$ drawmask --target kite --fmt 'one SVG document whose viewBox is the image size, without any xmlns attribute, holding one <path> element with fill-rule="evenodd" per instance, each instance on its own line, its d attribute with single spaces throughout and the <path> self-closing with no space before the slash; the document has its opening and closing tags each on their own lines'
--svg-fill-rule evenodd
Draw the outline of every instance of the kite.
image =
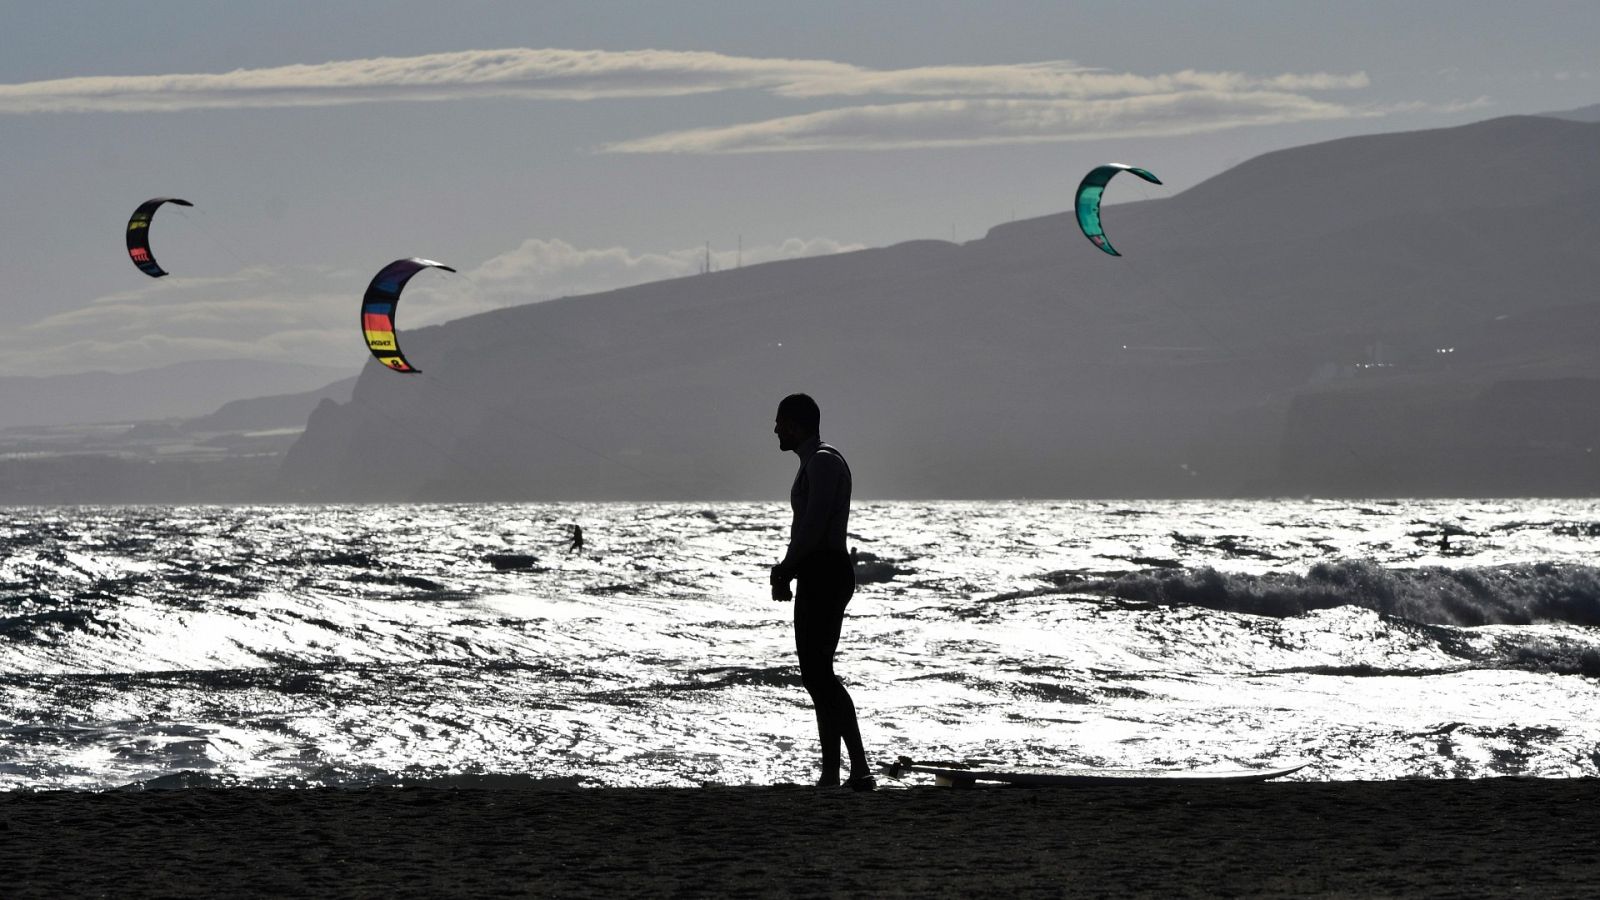
<svg viewBox="0 0 1600 900">
<path fill-rule="evenodd" d="M 454 273 L 455 269 L 438 262 L 419 258 L 398 259 L 387 265 L 374 276 L 363 297 L 361 313 L 361 325 L 368 348 L 379 362 L 396 372 L 415 373 L 420 372 L 406 360 L 398 345 L 394 319 L 400 293 L 410 278 L 418 272 L 428 268 L 437 268 Z"/>
<path fill-rule="evenodd" d="M 1075 200 L 1076 213 L 1079 225 L 1087 238 L 1104 252 L 1113 256 L 1122 256 L 1108 241 L 1101 224 L 1100 211 L 1101 197 L 1108 182 L 1119 172 L 1127 171 L 1153 184 L 1163 184 L 1154 174 L 1146 170 L 1123 164 L 1106 164 L 1094 168 L 1082 180 L 1077 190 Z"/>
<path fill-rule="evenodd" d="M 192 208 L 192 203 L 182 199 L 171 197 L 160 197 L 148 200 L 138 206 L 128 222 L 126 236 L 126 243 L 129 255 L 134 264 L 147 275 L 158 278 L 169 274 L 156 263 L 152 254 L 149 242 L 149 228 L 155 211 L 164 203 L 171 203 Z"/>
</svg>

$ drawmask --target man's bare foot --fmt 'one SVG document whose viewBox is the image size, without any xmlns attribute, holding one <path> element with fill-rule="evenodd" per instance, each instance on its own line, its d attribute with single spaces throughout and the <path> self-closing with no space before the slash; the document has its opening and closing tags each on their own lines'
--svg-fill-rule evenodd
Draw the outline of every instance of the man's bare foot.
<svg viewBox="0 0 1600 900">
<path fill-rule="evenodd" d="M 845 782 L 844 786 L 853 791 L 860 792 L 870 792 L 875 790 L 876 786 L 875 778 L 870 774 L 854 775 Z"/>
</svg>

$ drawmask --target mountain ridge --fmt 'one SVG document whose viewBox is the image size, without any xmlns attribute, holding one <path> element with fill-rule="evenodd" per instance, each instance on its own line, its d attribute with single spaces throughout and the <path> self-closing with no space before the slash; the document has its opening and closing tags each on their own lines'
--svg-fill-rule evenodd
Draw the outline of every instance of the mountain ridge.
<svg viewBox="0 0 1600 900">
<path fill-rule="evenodd" d="M 1107 206 L 1107 231 L 1127 256 L 1113 261 L 1087 245 L 1066 213 L 995 226 L 983 238 L 960 245 L 923 240 L 833 256 L 778 262 L 494 311 L 405 334 L 408 355 L 426 372 L 416 380 L 368 367 L 348 404 L 324 402 L 285 461 L 283 487 L 291 493 L 352 499 L 624 499 L 765 497 L 787 467 L 765 435 L 775 399 L 796 388 L 812 391 L 824 408 L 824 432 L 851 451 L 865 497 L 1182 496 L 1295 490 L 1312 481 L 1301 461 L 1280 458 L 1307 427 L 1289 424 L 1329 382 L 1403 392 L 1406 377 L 1488 386 L 1520 365 L 1527 376 L 1600 377 L 1580 356 L 1546 372 L 1536 358 L 1492 361 L 1506 339 L 1495 322 L 1529 325 L 1542 308 L 1583 307 L 1600 260 L 1600 175 L 1576 163 L 1600 153 L 1600 126 L 1538 117 L 1508 117 L 1447 129 L 1349 138 L 1264 154 L 1168 198 Z M 1429 358 L 1452 342 L 1473 348 L 1447 361 Z M 1542 339 L 1560 342 L 1564 326 L 1538 325 Z M 377 448 L 374 431 L 408 436 Z M 1358 480 L 1317 485 L 1360 492 Z M 1517 490 L 1514 472 L 1498 488 Z"/>
</svg>

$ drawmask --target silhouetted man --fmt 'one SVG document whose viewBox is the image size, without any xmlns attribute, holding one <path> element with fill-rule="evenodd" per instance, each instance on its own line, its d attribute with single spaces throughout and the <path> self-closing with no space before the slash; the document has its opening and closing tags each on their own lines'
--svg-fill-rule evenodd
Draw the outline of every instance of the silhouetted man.
<svg viewBox="0 0 1600 900">
<path fill-rule="evenodd" d="M 576 523 L 571 525 L 571 535 L 569 549 L 569 555 L 572 553 L 582 553 L 584 549 L 584 536 L 580 525 Z"/>
<path fill-rule="evenodd" d="M 793 520 L 787 554 L 771 571 L 772 596 L 775 601 L 794 600 L 795 639 L 802 680 L 815 708 L 822 753 L 822 770 L 818 786 L 839 786 L 841 740 L 849 752 L 850 776 L 847 785 L 856 790 L 872 790 L 875 786 L 864 751 L 852 698 L 833 670 L 845 609 L 855 590 L 853 563 L 846 545 L 852 479 L 848 465 L 837 449 L 822 442 L 819 435 L 820 411 L 814 400 L 804 393 L 785 396 L 778 408 L 774 429 L 781 450 L 796 452 L 801 464 L 790 492 Z M 789 581 L 796 580 L 796 590 L 791 594 Z"/>
</svg>

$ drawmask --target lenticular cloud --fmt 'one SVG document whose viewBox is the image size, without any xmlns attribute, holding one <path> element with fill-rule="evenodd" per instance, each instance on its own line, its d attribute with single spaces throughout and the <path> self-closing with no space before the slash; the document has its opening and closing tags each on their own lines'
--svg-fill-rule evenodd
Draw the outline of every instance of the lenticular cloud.
<svg viewBox="0 0 1600 900">
<path fill-rule="evenodd" d="M 705 51 L 631 50 L 625 51 L 515 48 L 335 61 L 213 73 L 81 77 L 0 85 L 0 114 L 176 111 L 200 109 L 318 106 L 372 102 L 412 102 L 495 97 L 575 101 L 615 98 L 649 98 L 756 89 L 792 99 L 854 96 L 1099 98 L 1143 96 L 1186 91 L 1240 92 L 1302 91 L 1365 88 L 1365 74 L 1284 74 L 1261 77 L 1238 73 L 1185 71 L 1153 75 L 1105 72 L 1062 61 L 976 66 L 929 66 L 883 71 L 829 60 L 740 57 Z"/>
</svg>

